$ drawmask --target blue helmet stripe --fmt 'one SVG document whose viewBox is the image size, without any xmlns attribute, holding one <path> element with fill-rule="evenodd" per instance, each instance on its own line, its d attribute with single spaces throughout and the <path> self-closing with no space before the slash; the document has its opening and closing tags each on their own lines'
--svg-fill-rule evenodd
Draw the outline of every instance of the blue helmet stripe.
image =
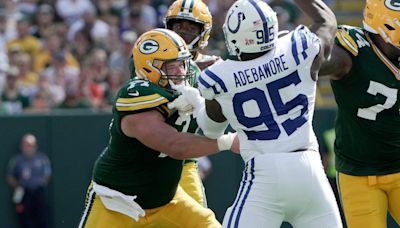
<svg viewBox="0 0 400 228">
<path fill-rule="evenodd" d="M 268 26 L 267 22 L 268 23 L 266 18 L 262 10 L 261 9 L 254 0 L 250 0 L 249 2 L 254 6 L 260 17 L 263 23 L 264 34 L 266 37 L 265 41 L 266 39 L 267 41 L 271 40 L 269 38 L 269 31 Z"/>
</svg>

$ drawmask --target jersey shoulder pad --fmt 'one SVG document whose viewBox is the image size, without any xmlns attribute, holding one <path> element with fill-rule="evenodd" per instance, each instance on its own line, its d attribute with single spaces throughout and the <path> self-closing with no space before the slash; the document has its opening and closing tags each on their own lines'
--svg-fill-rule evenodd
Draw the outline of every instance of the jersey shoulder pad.
<svg viewBox="0 0 400 228">
<path fill-rule="evenodd" d="M 165 89 L 156 85 L 149 81 L 145 80 L 135 79 L 131 79 L 125 83 L 123 87 L 119 90 L 118 96 L 115 103 L 115 107 L 117 111 L 135 111 L 153 108 L 158 108 L 159 106 L 166 106 L 162 107 L 164 113 L 164 111 L 168 102 L 173 100 L 176 96 L 176 95 L 169 92 Z"/>
<path fill-rule="evenodd" d="M 335 42 L 340 46 L 342 47 L 354 56 L 357 56 L 359 52 L 359 48 L 357 42 L 357 40 L 363 38 L 364 40 L 366 39 L 363 32 L 361 28 L 347 25 L 340 25 L 337 30 Z"/>
<path fill-rule="evenodd" d="M 320 40 L 318 36 L 314 33 L 310 31 L 307 26 L 302 25 L 298 25 L 290 34 L 289 32 L 291 45 L 289 44 L 282 44 L 287 48 L 291 48 L 291 52 L 296 63 L 298 66 L 302 61 L 306 61 L 309 57 L 313 60 L 316 55 L 320 52 Z"/>
<path fill-rule="evenodd" d="M 212 100 L 216 96 L 223 93 L 227 93 L 228 91 L 226 86 L 221 76 L 222 75 L 221 68 L 221 64 L 226 63 L 223 59 L 219 60 L 211 66 L 202 71 L 200 76 L 198 79 L 198 87 L 204 98 L 208 100 Z"/>
</svg>

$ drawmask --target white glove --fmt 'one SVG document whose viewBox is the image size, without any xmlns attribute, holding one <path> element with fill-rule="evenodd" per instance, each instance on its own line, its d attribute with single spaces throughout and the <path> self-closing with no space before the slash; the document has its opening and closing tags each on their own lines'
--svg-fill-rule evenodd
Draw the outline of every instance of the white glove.
<svg viewBox="0 0 400 228">
<path fill-rule="evenodd" d="M 236 132 L 234 133 L 229 132 L 229 133 L 222 135 L 217 138 L 217 142 L 219 151 L 230 150 L 234 140 L 237 134 Z"/>
<path fill-rule="evenodd" d="M 203 97 L 201 97 L 199 90 L 195 88 L 190 86 L 180 85 L 177 85 L 173 86 L 173 90 L 174 89 L 181 93 L 181 95 L 176 99 L 168 104 L 169 108 L 171 103 L 171 107 L 175 107 L 177 110 L 183 112 L 181 113 L 187 112 L 190 108 L 187 106 L 191 106 L 194 112 L 194 116 L 196 117 L 199 110 L 204 106 L 205 102 Z"/>
<path fill-rule="evenodd" d="M 173 101 L 168 103 L 167 105 L 169 109 L 177 109 L 180 116 L 190 115 L 194 110 L 193 106 L 188 103 L 185 98 L 181 95 Z"/>
<path fill-rule="evenodd" d="M 194 111 L 194 116 L 196 117 L 199 111 L 205 104 L 205 100 L 200 94 L 199 90 L 196 88 L 189 86 L 178 87 L 177 91 L 181 92 L 186 101 L 193 107 Z"/>
</svg>

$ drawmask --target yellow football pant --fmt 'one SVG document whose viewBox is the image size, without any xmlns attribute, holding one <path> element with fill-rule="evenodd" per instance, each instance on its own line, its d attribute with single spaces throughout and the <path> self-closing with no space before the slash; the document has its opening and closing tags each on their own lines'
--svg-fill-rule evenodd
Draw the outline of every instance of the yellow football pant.
<svg viewBox="0 0 400 228">
<path fill-rule="evenodd" d="M 179 183 L 183 190 L 196 201 L 205 207 L 207 207 L 207 203 L 204 190 L 203 184 L 198 171 L 198 167 L 196 162 L 194 161 L 186 161 L 183 166 L 182 175 Z"/>
<path fill-rule="evenodd" d="M 349 228 L 387 228 L 387 211 L 389 211 L 398 224 L 400 224 L 400 173 L 378 176 L 355 176 L 347 175 L 343 173 L 338 173 L 338 184 L 346 221 Z"/>
<path fill-rule="evenodd" d="M 145 209 L 145 216 L 140 218 L 138 222 L 123 214 L 106 209 L 98 196 L 93 191 L 89 186 L 89 192 L 87 201 L 83 215 L 79 227 L 92 228 L 134 228 L 139 227 L 170 228 L 220 228 L 221 224 L 217 221 L 213 212 L 209 209 L 205 208 L 183 191 L 181 187 L 178 187 L 177 192 L 173 199 L 167 204 L 161 207 L 152 209 Z"/>
</svg>

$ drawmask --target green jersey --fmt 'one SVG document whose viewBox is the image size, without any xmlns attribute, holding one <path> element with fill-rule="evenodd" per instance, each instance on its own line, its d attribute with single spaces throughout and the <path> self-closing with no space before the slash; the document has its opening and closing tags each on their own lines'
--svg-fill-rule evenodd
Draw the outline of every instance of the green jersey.
<svg viewBox="0 0 400 228">
<path fill-rule="evenodd" d="M 99 184 L 121 192 L 128 195 L 137 195 L 136 202 L 146 209 L 158 207 L 166 204 L 174 197 L 181 175 L 183 161 L 174 159 L 165 155 L 146 146 L 136 139 L 126 136 L 121 129 L 121 121 L 124 116 L 147 111 L 153 109 L 159 111 L 165 118 L 165 122 L 174 127 L 179 131 L 194 133 L 197 129 L 197 124 L 191 115 L 183 117 L 179 116 L 177 112 L 173 113 L 167 108 L 167 103 L 175 99 L 177 95 L 148 81 L 136 79 L 129 79 L 119 91 L 113 109 L 113 118 L 110 125 L 110 139 L 107 147 L 97 160 L 94 167 L 93 180 Z"/>
<path fill-rule="evenodd" d="M 338 107 L 336 123 L 336 138 L 334 146 L 336 157 L 336 170 L 351 175 L 359 176 L 376 175 L 382 175 L 400 172 L 400 76 L 399 69 L 390 62 L 371 41 L 368 35 L 361 28 L 346 26 L 340 26 L 336 38 L 336 43 L 341 46 L 350 53 L 352 60 L 352 67 L 349 73 L 342 79 L 337 81 L 331 80 L 332 87 Z"/>
</svg>

